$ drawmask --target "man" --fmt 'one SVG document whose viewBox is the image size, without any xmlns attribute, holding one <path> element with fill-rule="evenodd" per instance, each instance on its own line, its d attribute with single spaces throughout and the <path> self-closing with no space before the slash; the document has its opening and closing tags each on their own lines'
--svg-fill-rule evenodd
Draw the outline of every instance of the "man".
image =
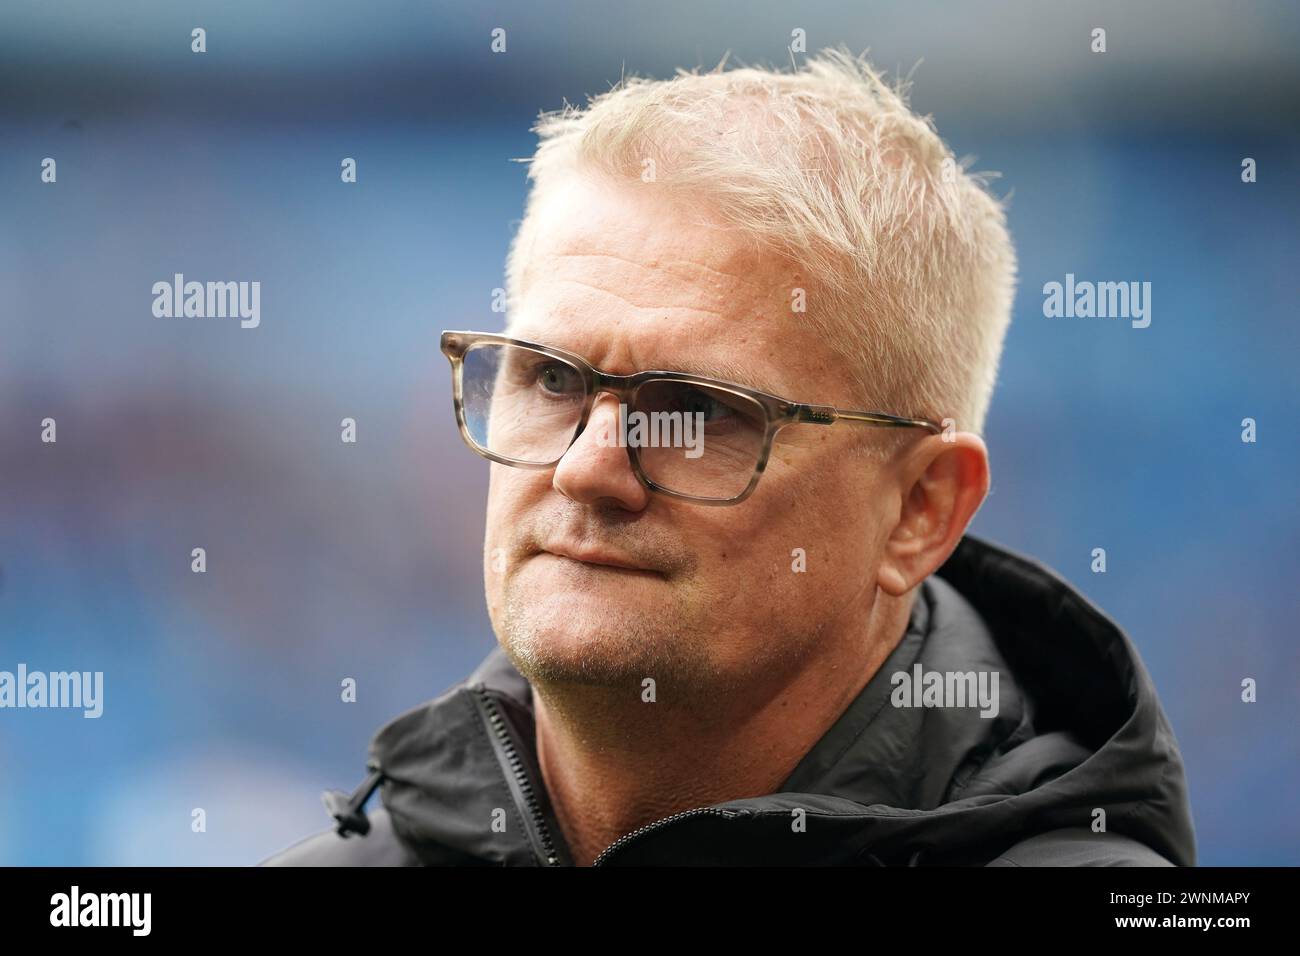
<svg viewBox="0 0 1300 956">
<path fill-rule="evenodd" d="M 744 68 L 625 83 L 580 109 L 542 117 L 527 214 L 509 254 L 506 333 L 444 332 L 464 440 L 492 461 L 484 553 L 487 607 L 500 646 L 463 682 L 387 724 L 371 742 L 368 778 L 353 795 L 325 795 L 338 826 L 282 851 L 269 864 L 539 865 L 674 864 L 1194 864 L 1195 850 L 1181 757 L 1148 675 L 1126 635 L 1050 570 L 963 533 L 990 488 L 983 427 L 1013 297 L 1015 259 L 1000 206 L 865 62 L 828 50 L 793 75 Z M 383 807 L 362 809 L 376 788 Z"/>
</svg>

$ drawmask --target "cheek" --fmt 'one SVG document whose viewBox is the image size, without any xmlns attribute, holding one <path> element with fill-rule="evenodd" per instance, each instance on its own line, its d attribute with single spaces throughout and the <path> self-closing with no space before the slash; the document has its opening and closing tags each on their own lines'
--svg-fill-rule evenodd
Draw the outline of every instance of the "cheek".
<svg viewBox="0 0 1300 956">
<path fill-rule="evenodd" d="M 733 509 L 721 508 L 689 525 L 700 565 L 697 577 L 717 596 L 724 596 L 731 615 L 764 614 L 768 598 L 787 589 L 791 548 L 799 546 L 798 520 L 793 520 L 784 498 L 758 499 L 757 495 Z"/>
<path fill-rule="evenodd" d="M 522 520 L 551 486 L 551 472 L 541 472 L 509 467 L 493 462 L 490 466 L 489 486 L 485 511 L 487 539 L 508 547 L 514 529 L 523 526 Z"/>
<path fill-rule="evenodd" d="M 537 523 L 543 514 L 547 495 L 552 493 L 552 472 L 513 468 L 493 462 L 491 466 L 486 507 L 483 559 L 486 590 L 490 599 L 501 591 L 515 566 L 523 560 L 525 550 L 537 544 L 537 536 L 546 529 Z"/>
<path fill-rule="evenodd" d="M 508 473 L 513 470 L 493 462 L 491 469 L 485 516 L 484 552 L 483 556 L 486 587 L 489 593 L 498 586 L 514 546 L 512 530 L 519 528 L 519 510 L 520 504 L 517 491 L 512 487 L 512 476 Z"/>
<path fill-rule="evenodd" d="M 772 473 L 765 474 L 754 497 L 762 503 L 761 514 L 738 540 L 754 542 L 752 547 L 774 572 L 769 579 L 773 588 L 787 595 L 791 590 L 805 592 L 812 581 L 820 589 L 837 589 L 845 582 L 850 586 L 870 566 L 877 543 L 879 518 L 872 506 L 872 496 L 882 493 L 865 464 L 857 471 L 801 448 L 784 455 L 791 463 L 780 462 Z"/>
</svg>

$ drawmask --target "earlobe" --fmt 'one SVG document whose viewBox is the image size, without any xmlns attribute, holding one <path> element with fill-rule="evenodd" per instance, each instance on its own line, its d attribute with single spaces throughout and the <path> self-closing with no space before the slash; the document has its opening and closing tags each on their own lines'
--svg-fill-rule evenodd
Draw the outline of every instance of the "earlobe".
<svg viewBox="0 0 1300 956">
<path fill-rule="evenodd" d="M 894 597 L 900 597 L 911 589 L 907 579 L 892 562 L 887 560 L 880 565 L 877 582 L 878 587 L 887 594 Z"/>
</svg>

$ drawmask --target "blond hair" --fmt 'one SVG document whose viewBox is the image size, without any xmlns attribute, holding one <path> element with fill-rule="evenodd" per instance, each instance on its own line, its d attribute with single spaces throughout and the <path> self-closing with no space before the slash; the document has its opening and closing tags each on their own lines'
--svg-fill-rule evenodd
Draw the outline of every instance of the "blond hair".
<svg viewBox="0 0 1300 956">
<path fill-rule="evenodd" d="M 903 83 L 891 88 L 863 58 L 828 48 L 791 73 L 748 67 L 702 73 L 681 70 L 670 80 L 628 77 L 587 105 L 542 113 L 534 129 L 540 140 L 527 172 L 533 185 L 524 217 L 509 253 L 506 271 L 507 312 L 518 303 L 535 240 L 535 210 L 558 175 L 580 168 L 637 181 L 651 167 L 656 185 L 698 196 L 727 226 L 798 264 L 810 278 L 807 311 L 791 320 L 812 322 L 847 363 L 854 391 L 874 408 L 903 415 L 954 419 L 959 430 L 981 432 L 990 401 L 1014 293 L 1016 264 L 1001 202 L 987 191 L 985 176 L 971 174 L 940 139 L 930 119 L 910 112 Z"/>
</svg>

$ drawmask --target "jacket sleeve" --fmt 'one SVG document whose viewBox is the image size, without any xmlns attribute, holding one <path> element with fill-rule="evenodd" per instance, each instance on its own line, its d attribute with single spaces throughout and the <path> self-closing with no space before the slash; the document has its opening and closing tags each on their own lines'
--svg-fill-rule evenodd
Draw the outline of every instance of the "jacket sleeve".
<svg viewBox="0 0 1300 956">
<path fill-rule="evenodd" d="M 370 831 L 364 836 L 356 834 L 341 838 L 334 830 L 321 831 L 298 842 L 260 862 L 260 866 L 419 866 L 420 861 L 395 834 L 387 809 L 378 808 L 366 814 L 371 823 Z"/>
<path fill-rule="evenodd" d="M 1032 867 L 1037 866 L 1173 866 L 1173 863 L 1146 845 L 1124 835 L 1113 833 L 1096 833 L 1085 827 L 1060 829 L 1042 833 L 1018 843 L 1006 850 L 987 865 Z"/>
</svg>

